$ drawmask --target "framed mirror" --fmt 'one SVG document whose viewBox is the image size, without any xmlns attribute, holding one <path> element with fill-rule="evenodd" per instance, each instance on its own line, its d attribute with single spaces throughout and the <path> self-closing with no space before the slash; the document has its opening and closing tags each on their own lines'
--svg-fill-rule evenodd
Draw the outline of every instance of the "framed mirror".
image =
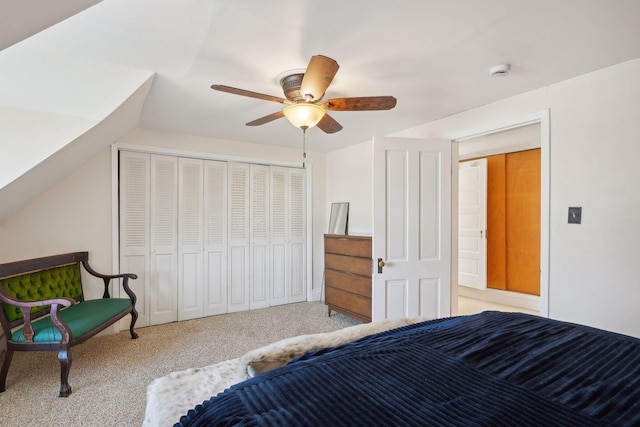
<svg viewBox="0 0 640 427">
<path fill-rule="evenodd" d="M 348 231 L 348 220 L 349 202 L 342 202 L 340 203 L 332 203 L 330 215 L 330 221 L 328 233 L 329 234 L 346 235 Z"/>
</svg>

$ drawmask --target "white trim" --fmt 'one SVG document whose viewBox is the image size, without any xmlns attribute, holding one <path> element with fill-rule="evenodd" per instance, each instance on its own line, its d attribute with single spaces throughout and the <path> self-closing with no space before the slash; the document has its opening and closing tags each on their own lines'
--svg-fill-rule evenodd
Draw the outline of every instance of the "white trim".
<svg viewBox="0 0 640 427">
<path fill-rule="evenodd" d="M 248 163 L 264 165 L 281 166 L 287 167 L 302 168 L 302 162 L 298 162 L 270 160 L 232 155 L 227 155 L 208 152 L 193 151 L 180 149 L 123 143 L 118 143 L 113 144 L 118 150 L 123 150 L 150 153 L 153 154 L 161 154 L 210 160 L 215 160 L 231 162 Z M 307 165 L 313 162 L 307 159 Z"/>
<path fill-rule="evenodd" d="M 524 115 L 518 119 L 508 120 L 492 125 L 483 125 L 464 133 L 464 136 L 454 138 L 455 141 L 461 142 L 466 140 L 499 132 L 535 123 L 541 121 L 546 111 L 548 116 L 548 109 L 533 113 Z"/>
<path fill-rule="evenodd" d="M 541 114 L 540 122 L 541 124 L 541 234 L 540 279 L 541 283 L 540 290 L 540 312 L 542 316 L 549 317 L 549 281 L 550 275 L 549 271 L 550 249 L 550 198 L 551 194 L 550 177 L 551 172 L 550 167 L 550 114 L 549 110 L 544 110 Z"/>
<path fill-rule="evenodd" d="M 451 236 L 451 275 L 450 308 L 450 316 L 458 315 L 458 297 L 459 293 L 457 284 L 459 279 L 458 264 L 458 240 L 459 218 L 458 214 L 459 204 L 459 159 L 458 155 L 459 147 L 459 142 L 455 140 L 451 142 L 451 160 L 452 164 L 451 171 Z"/>
<path fill-rule="evenodd" d="M 541 311 L 541 298 L 537 296 L 521 293 L 488 288 L 485 290 L 481 290 L 459 285 L 457 288 L 459 296 L 505 305 L 517 307 L 530 310 Z"/>
<path fill-rule="evenodd" d="M 540 301 L 539 306 L 540 316 L 549 317 L 549 268 L 550 246 L 550 115 L 548 109 L 493 125 L 483 125 L 452 140 L 457 142 L 533 123 L 540 122 L 541 169 L 541 213 L 540 260 Z M 456 233 L 452 238 L 457 240 L 457 230 L 452 230 Z M 456 210 L 452 215 L 458 215 Z"/>
<path fill-rule="evenodd" d="M 120 274 L 119 239 L 119 203 L 118 156 L 118 149 L 113 144 L 111 147 L 111 201 L 112 211 L 111 218 L 112 240 L 112 274 Z M 114 334 L 128 329 L 130 322 L 130 316 L 126 316 L 111 327 L 111 333 Z M 112 296 L 118 298 L 125 298 L 129 296 L 124 295 L 122 287 L 118 282 L 118 286 L 112 286 L 110 291 Z M 115 294 L 117 288 L 117 295 Z"/>
<path fill-rule="evenodd" d="M 306 202 L 306 260 L 306 275 L 307 301 L 317 301 L 315 294 L 313 292 L 313 234 L 312 211 L 312 200 L 313 196 L 312 192 L 313 184 L 312 179 L 313 173 L 313 165 L 307 162 L 306 163 L 305 172 L 306 192 L 305 196 Z"/>
<path fill-rule="evenodd" d="M 111 217 L 112 239 L 112 246 L 113 250 L 112 261 L 112 268 L 113 274 L 120 274 L 119 261 L 119 199 L 118 194 L 119 190 L 118 169 L 118 149 L 114 144 L 111 147 L 111 199 L 112 213 Z"/>
</svg>

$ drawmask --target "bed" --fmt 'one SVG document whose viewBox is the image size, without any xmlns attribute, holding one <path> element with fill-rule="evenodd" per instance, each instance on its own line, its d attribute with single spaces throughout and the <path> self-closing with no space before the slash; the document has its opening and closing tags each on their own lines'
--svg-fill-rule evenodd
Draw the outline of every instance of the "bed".
<svg viewBox="0 0 640 427">
<path fill-rule="evenodd" d="M 281 366 L 271 366 L 198 404 L 181 417 L 176 426 L 274 425 L 305 426 L 334 425 L 372 426 L 445 425 L 559 425 L 563 426 L 640 425 L 640 340 L 630 337 L 588 327 L 519 313 L 485 312 L 480 314 L 413 323 L 364 336 L 337 346 L 313 349 Z"/>
</svg>

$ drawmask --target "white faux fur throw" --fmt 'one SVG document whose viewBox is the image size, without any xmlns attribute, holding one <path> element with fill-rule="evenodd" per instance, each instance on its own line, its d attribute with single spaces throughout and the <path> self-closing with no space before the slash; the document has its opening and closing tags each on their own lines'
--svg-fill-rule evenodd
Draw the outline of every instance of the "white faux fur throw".
<svg viewBox="0 0 640 427">
<path fill-rule="evenodd" d="M 241 357 L 201 368 L 194 368 L 176 372 L 156 379 L 147 387 L 147 403 L 143 427 L 155 427 L 172 426 L 191 409 L 235 384 L 247 379 L 254 375 L 284 365 L 293 359 L 307 352 L 323 348 L 338 346 L 365 336 L 426 320 L 421 318 L 406 318 L 397 320 L 388 320 L 349 327 L 333 332 L 299 336 L 283 340 L 249 352 Z"/>
</svg>

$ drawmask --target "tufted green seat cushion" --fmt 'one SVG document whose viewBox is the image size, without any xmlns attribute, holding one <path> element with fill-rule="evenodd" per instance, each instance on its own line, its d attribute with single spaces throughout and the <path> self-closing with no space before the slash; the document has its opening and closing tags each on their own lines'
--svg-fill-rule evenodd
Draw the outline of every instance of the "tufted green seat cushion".
<svg viewBox="0 0 640 427">
<path fill-rule="evenodd" d="M 67 265 L 29 273 L 16 276 L 0 280 L 0 284 L 8 294 L 19 300 L 31 302 L 59 297 L 64 297 L 76 299 L 82 295 L 82 288 L 80 276 L 80 265 L 77 263 Z M 19 307 L 7 304 L 3 304 L 5 315 L 8 321 L 11 322 L 22 318 L 22 313 Z M 48 306 L 43 307 L 34 307 L 31 312 L 34 313 L 48 308 Z"/>
<path fill-rule="evenodd" d="M 130 299 L 112 298 L 88 300 L 64 309 L 59 312 L 59 317 L 68 325 L 72 332 L 71 339 L 79 337 L 115 316 L 128 310 L 132 304 Z M 52 323 L 50 317 L 44 317 L 32 323 L 34 334 L 33 340 L 35 343 L 58 342 L 62 339 L 59 331 Z M 11 335 L 11 340 L 15 342 L 24 343 L 23 329 L 19 328 Z"/>
</svg>

